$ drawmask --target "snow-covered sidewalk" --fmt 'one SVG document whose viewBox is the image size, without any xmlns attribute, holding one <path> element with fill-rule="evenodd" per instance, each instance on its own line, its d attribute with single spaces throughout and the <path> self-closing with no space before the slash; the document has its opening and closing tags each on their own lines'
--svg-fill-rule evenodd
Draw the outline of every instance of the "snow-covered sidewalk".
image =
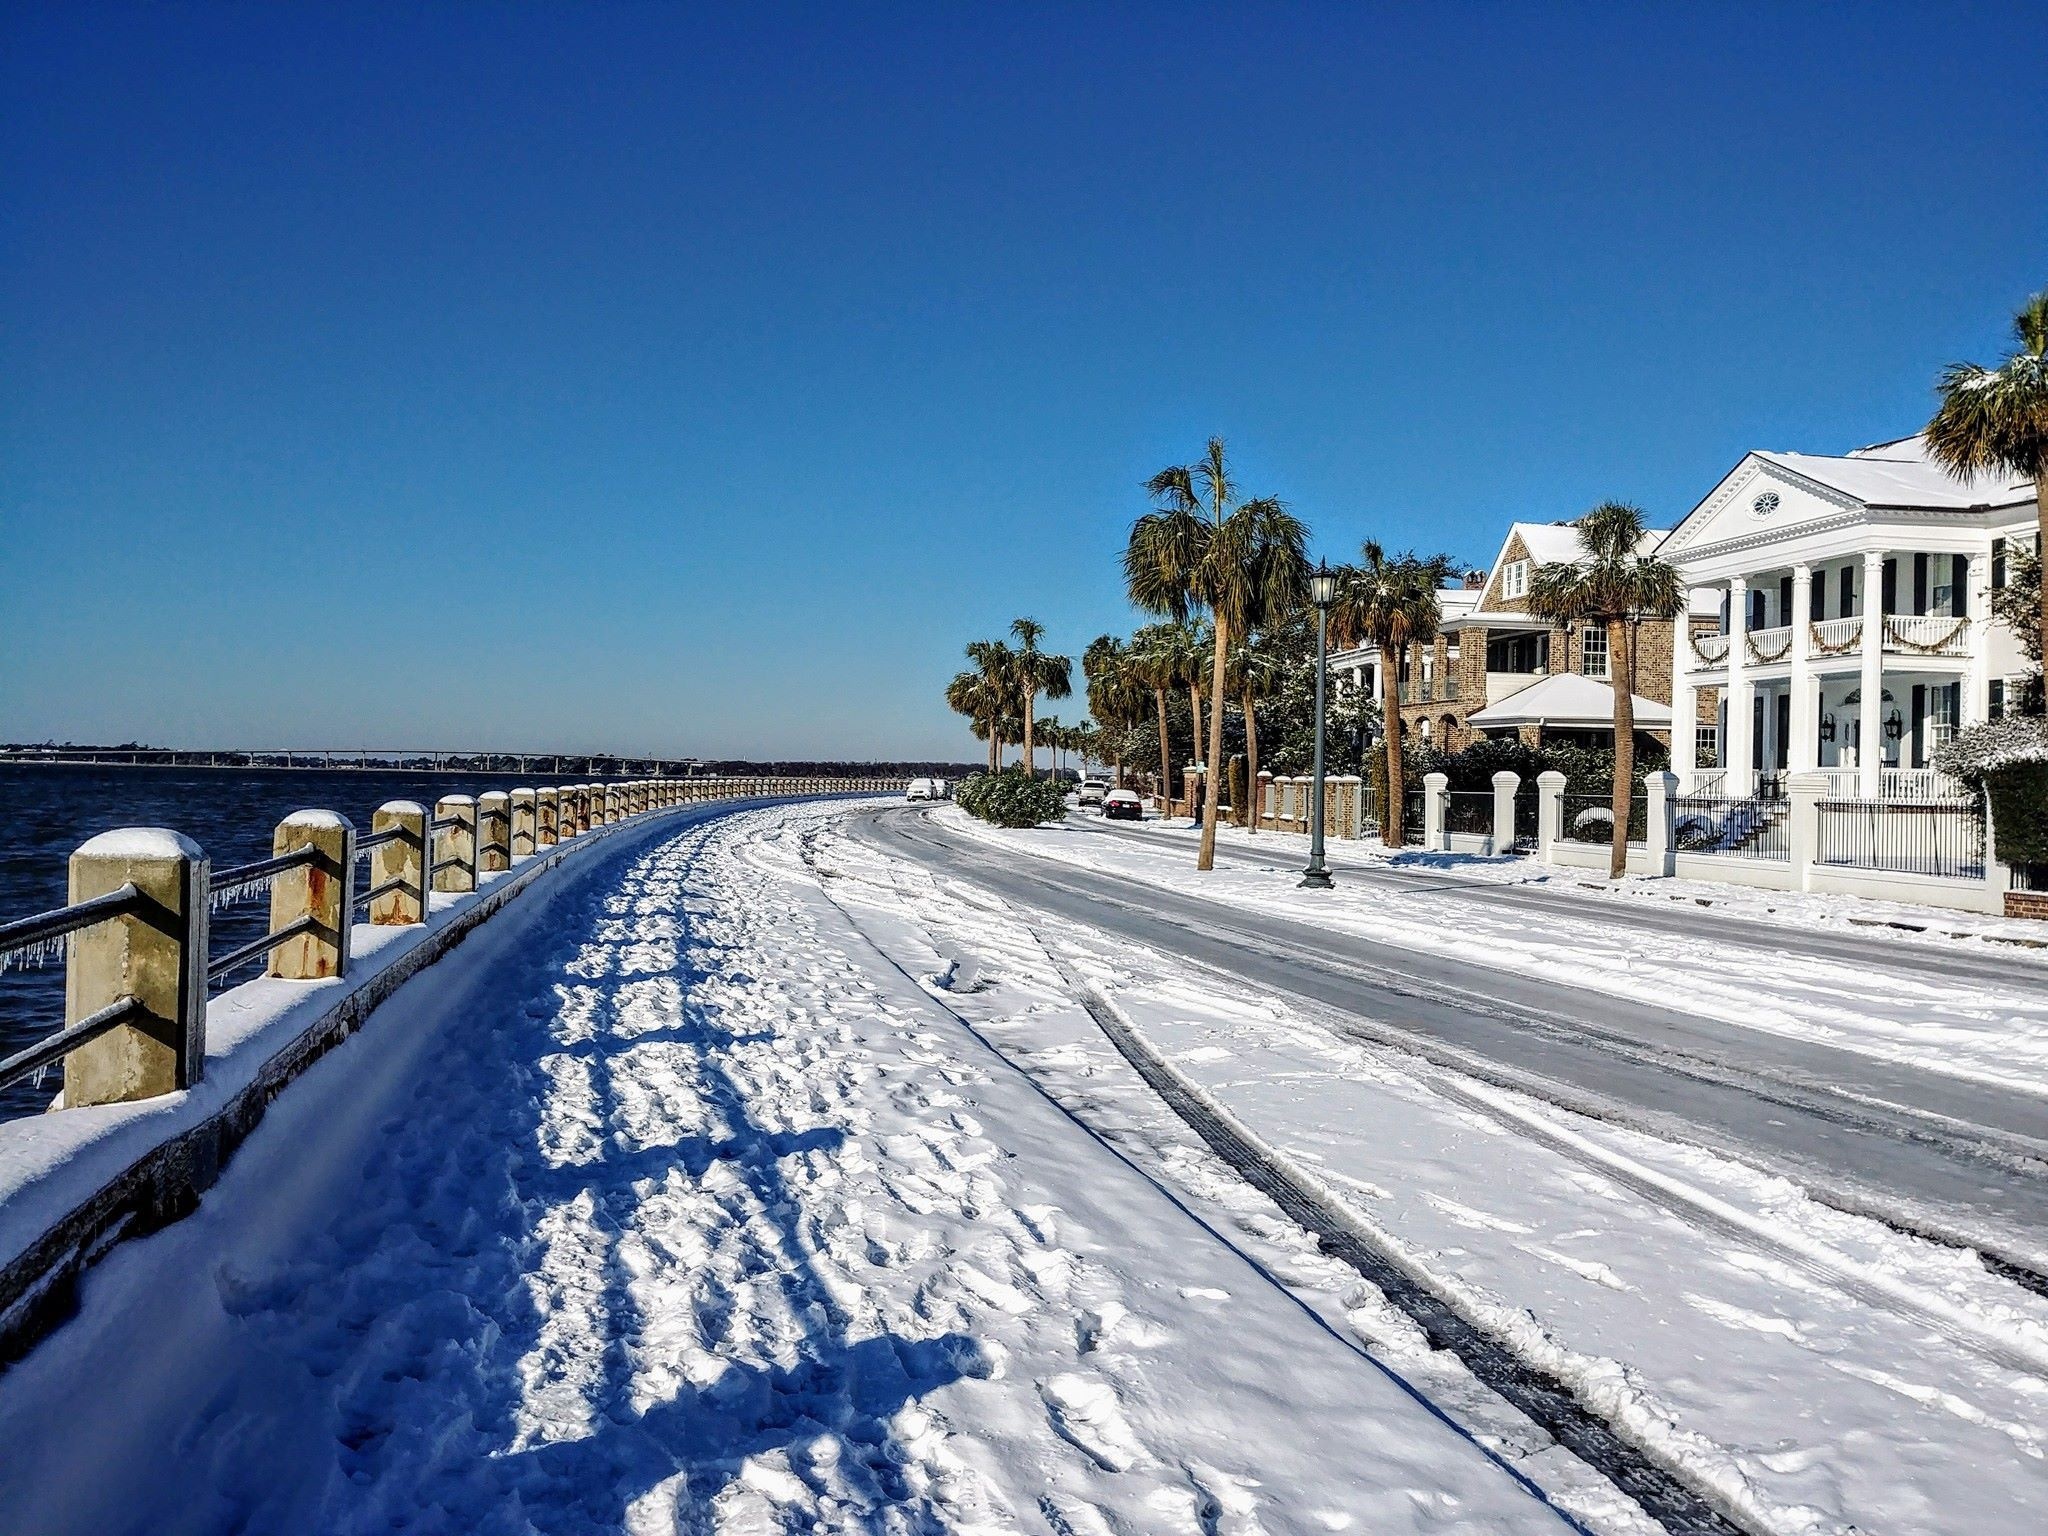
<svg viewBox="0 0 2048 1536">
<path fill-rule="evenodd" d="M 1711 887 L 1731 915 L 1764 916 L 1785 928 L 1783 947 L 1732 943 L 1714 931 L 1678 932 L 1609 919 L 1620 902 L 1669 904 L 1638 889 L 1672 882 L 1631 881 L 1609 891 L 1578 891 L 1583 900 L 1531 905 L 1484 899 L 1491 887 L 1528 884 L 1557 874 L 1523 860 L 1469 860 L 1445 871 L 1441 885 L 1422 879 L 1395 889 L 1360 878 L 1326 892 L 1301 892 L 1294 871 L 1223 858 L 1206 874 L 1194 870 L 1192 834 L 1152 822 L 1139 838 L 1091 826 L 1079 815 L 1062 824 L 1019 831 L 991 828 L 950 807 L 937 812 L 949 830 L 1004 849 L 1149 883 L 1227 906 L 1253 907 L 1408 949 L 1468 961 L 1477 971 L 1539 977 L 1977 1081 L 2048 1098 L 2048 957 L 2029 949 L 2002 949 L 1989 956 L 1980 940 L 1943 940 L 1850 926 L 1873 905 L 1835 897 L 1785 897 Z M 1800 930 L 1850 932 L 1893 949 L 1900 963 L 1878 983 L 1865 966 L 1800 951 Z M 1962 946 L 1999 968 L 2001 982 L 1962 977 L 1943 960 Z M 1306 841 L 1292 835 L 1229 830 L 1228 845 L 1301 848 Z M 1391 864 L 1351 846 L 1338 856 L 1370 874 Z"/>
<path fill-rule="evenodd" d="M 1306 1005 L 1076 927 L 1018 911 L 971 884 L 941 880 L 852 839 L 826 844 L 841 895 L 915 971 L 940 977 L 950 999 L 1056 1093 L 1126 1131 L 1143 1162 L 1169 1170 L 1196 1199 L 1219 1183 L 1214 1167 L 1141 1108 L 1149 1096 L 1077 1004 L 1077 986 L 1091 987 L 1175 1073 L 1534 1367 L 1551 1374 L 1751 1529 L 1784 1532 L 2030 1533 L 2048 1527 L 2048 1303 L 1957 1252 L 1809 1201 L 1796 1186 L 1703 1151 L 1570 1114 L 1354 1040 Z M 1285 1269 L 1294 1285 L 1389 1359 L 1414 1349 L 1377 1309 L 1305 1260 Z M 1567 1503 L 1584 1491 L 1539 1451 L 1522 1464 Z M 1630 1530 L 1631 1511 L 1577 1507 L 1596 1529 Z M 1271 1236 L 1273 1213 L 1249 1209 L 1242 1222 Z M 1514 1430 L 1495 1421 L 1487 1431 L 1524 1448 Z M 1485 1404 L 1467 1404 L 1468 1422 L 1488 1425 Z M 1106 838 L 1068 839 L 1091 855 Z"/>
<path fill-rule="evenodd" d="M 281 1099 L 193 1218 L 111 1254 L 86 1284 L 82 1314 L 0 1379 L 0 1529 L 17 1536 L 64 1532 L 976 1531 L 1125 1532 L 1547 1530 L 1565 1523 L 1537 1492 L 1343 1326 L 1044 1094 L 852 929 L 802 855 L 838 812 L 783 807 L 629 839 L 549 895 L 508 912 L 403 990 Z M 1567 1469 L 1548 1481 L 1597 1509 L 1604 1495 Z"/>
</svg>

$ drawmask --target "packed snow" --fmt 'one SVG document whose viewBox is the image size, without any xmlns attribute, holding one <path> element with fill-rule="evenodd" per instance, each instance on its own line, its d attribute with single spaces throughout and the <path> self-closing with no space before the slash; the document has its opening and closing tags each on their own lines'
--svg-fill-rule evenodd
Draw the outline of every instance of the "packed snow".
<svg viewBox="0 0 2048 1536">
<path fill-rule="evenodd" d="M 110 1253 L 87 1282 L 81 1314 L 0 1378 L 0 1526 L 11 1532 L 753 1532 L 766 1530 L 1148 1532 L 1549 1530 L 1570 1524 L 1499 1438 L 1474 1431 L 1389 1355 L 1294 1292 L 1261 1255 L 984 1043 L 946 1002 L 948 987 L 900 972 L 848 921 L 803 853 L 838 813 L 823 808 L 749 812 L 630 836 L 529 894 L 404 988 L 282 1097 L 192 1218 Z M 1616 1501 L 1581 1470 L 1550 1479 L 1596 1512 Z"/>
</svg>

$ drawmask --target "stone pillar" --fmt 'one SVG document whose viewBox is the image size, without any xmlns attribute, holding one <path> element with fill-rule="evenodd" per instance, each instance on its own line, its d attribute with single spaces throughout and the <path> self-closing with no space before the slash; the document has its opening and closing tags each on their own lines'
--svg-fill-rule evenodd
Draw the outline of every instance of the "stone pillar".
<svg viewBox="0 0 2048 1536">
<path fill-rule="evenodd" d="M 426 919 L 427 814 L 423 806 L 411 801 L 400 800 L 383 803 L 373 814 L 372 833 L 396 831 L 402 835 L 371 850 L 369 880 L 372 896 L 369 907 L 370 923 L 382 926 L 419 924 Z"/>
<path fill-rule="evenodd" d="M 1812 667 L 1811 639 L 1812 635 L 1811 606 L 1812 577 L 1810 564 L 1801 563 L 1794 565 L 1792 610 L 1787 621 L 1790 627 L 1790 737 L 1787 754 L 1788 769 L 1792 772 L 1810 771 L 1818 767 L 1818 686 Z"/>
<path fill-rule="evenodd" d="M 1821 771 L 1788 775 L 1787 781 L 1789 858 L 1792 873 L 1800 890 L 1811 890 L 1813 872 L 1819 856 L 1819 803 L 1830 794 L 1830 777 Z"/>
<path fill-rule="evenodd" d="M 1539 792 L 1538 815 L 1538 859 L 1549 863 L 1553 857 L 1554 846 L 1560 840 L 1562 824 L 1562 800 L 1567 780 L 1563 773 L 1553 770 L 1540 774 L 1537 779 Z"/>
<path fill-rule="evenodd" d="M 1675 805 L 1679 784 L 1675 775 L 1667 771 L 1645 775 L 1647 798 L 1647 848 L 1650 873 L 1667 877 L 1675 876 Z"/>
<path fill-rule="evenodd" d="M 133 883 L 152 906 L 147 916 L 129 915 L 96 924 L 71 935 L 66 977 L 65 1025 L 72 1026 L 130 995 L 143 1009 L 142 1016 L 76 1048 L 64 1060 L 63 1106 L 80 1107 L 149 1098 L 197 1084 L 204 1071 L 209 870 L 207 858 L 191 840 L 166 828 L 126 828 L 104 832 L 81 845 L 70 857 L 68 903 L 75 904 Z"/>
<path fill-rule="evenodd" d="M 479 872 L 501 872 L 510 869 L 511 839 L 509 794 L 502 791 L 490 791 L 479 797 L 477 804 L 477 865 Z"/>
<path fill-rule="evenodd" d="M 1506 854 L 1512 849 L 1515 838 L 1514 823 L 1516 795 L 1520 785 L 1520 774 L 1510 770 L 1501 770 L 1491 776 L 1493 795 L 1493 838 L 1490 852 L 1497 856 Z"/>
<path fill-rule="evenodd" d="M 436 839 L 431 880 L 433 890 L 448 893 L 470 892 L 476 889 L 477 857 L 476 841 L 477 805 L 473 797 L 458 794 L 442 797 L 434 807 L 435 820 L 443 824 Z"/>
<path fill-rule="evenodd" d="M 1262 769 L 1257 776 L 1258 784 L 1256 802 L 1259 812 L 1259 826 L 1264 827 L 1277 827 L 1277 807 L 1275 803 L 1274 777 L 1270 771 Z"/>
<path fill-rule="evenodd" d="M 1680 591 L 1682 605 L 1674 621 L 1671 666 L 1672 715 L 1673 719 L 1671 757 L 1683 790 L 1689 790 L 1696 781 L 1697 686 L 1692 673 L 1697 660 L 1692 651 L 1690 617 L 1692 588 L 1684 585 Z"/>
<path fill-rule="evenodd" d="M 1184 813 L 1193 818 L 1198 785 L 1200 778 L 1200 769 L 1191 765 L 1183 768 L 1184 800 L 1183 799 Z"/>
<path fill-rule="evenodd" d="M 510 797 L 511 813 L 511 854 L 515 857 L 531 856 L 537 849 L 537 792 L 529 787 L 512 790 Z"/>
<path fill-rule="evenodd" d="M 1730 629 L 1727 659 L 1728 677 L 1726 741 L 1723 748 L 1727 764 L 1723 794 L 1733 798 L 1745 798 L 1754 791 L 1754 685 L 1748 680 L 1748 609 L 1746 577 L 1736 577 L 1730 580 Z"/>
<path fill-rule="evenodd" d="M 314 979 L 345 976 L 348 968 L 354 897 L 355 831 L 348 819 L 330 810 L 303 810 L 290 815 L 274 829 L 273 855 L 282 855 L 309 847 L 317 851 L 315 861 L 280 873 L 272 883 L 270 893 L 270 932 L 275 933 L 306 918 L 314 924 L 311 930 L 275 947 L 269 954 L 268 975 L 282 979 Z"/>
<path fill-rule="evenodd" d="M 1431 772 L 1424 775 L 1425 811 L 1424 848 L 1428 851 L 1443 851 L 1448 848 L 1445 824 L 1448 778 L 1443 772 Z"/>
<path fill-rule="evenodd" d="M 578 835 L 586 834 L 592 829 L 594 807 L 593 786 L 586 783 L 575 786 L 575 830 Z"/>
<path fill-rule="evenodd" d="M 1357 775 L 1343 775 L 1336 780 L 1340 788 L 1340 804 L 1336 835 L 1349 840 L 1355 840 L 1362 835 L 1360 815 L 1361 789 L 1362 781 Z"/>
<path fill-rule="evenodd" d="M 558 842 L 559 788 L 554 786 L 546 786 L 535 791 L 535 811 L 536 815 L 535 844 L 537 850 L 554 846 Z"/>
<path fill-rule="evenodd" d="M 1870 551 L 1863 556 L 1864 601 L 1860 682 L 1859 739 L 1857 753 L 1859 799 L 1876 800 L 1881 794 L 1884 751 L 1883 722 L 1883 551 Z"/>
</svg>

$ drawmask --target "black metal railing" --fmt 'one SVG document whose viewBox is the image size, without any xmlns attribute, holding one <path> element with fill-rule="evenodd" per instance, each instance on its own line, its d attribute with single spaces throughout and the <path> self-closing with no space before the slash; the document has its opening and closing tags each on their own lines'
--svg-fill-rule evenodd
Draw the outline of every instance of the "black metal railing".
<svg viewBox="0 0 2048 1536">
<path fill-rule="evenodd" d="M 1742 857 L 1770 861 L 1787 861 L 1791 858 L 1789 802 L 1762 796 L 1742 798 L 1694 795 L 1679 797 L 1674 803 L 1674 838 L 1677 851 Z"/>
<path fill-rule="evenodd" d="M 1981 799 L 1906 801 L 1826 799 L 1819 802 L 1816 862 L 1834 866 L 1952 878 L 1981 879 L 1985 871 L 1985 809 Z"/>
<path fill-rule="evenodd" d="M 0 958 L 64 946 L 72 935 L 101 923 L 143 913 L 154 905 L 132 882 L 95 897 L 0 926 Z M 142 1011 L 135 997 L 126 994 L 93 1013 L 0 1060 L 0 1089 L 38 1074 L 75 1049 L 124 1024 Z"/>
<path fill-rule="evenodd" d="M 1613 831 L 1612 796 L 1607 794 L 1567 793 L 1562 796 L 1562 810 L 1559 837 L 1567 841 L 1611 846 Z M 1648 827 L 1648 806 L 1646 793 L 1631 796 L 1626 842 L 1632 847 L 1647 847 Z"/>
<path fill-rule="evenodd" d="M 1447 791 L 1445 810 L 1445 832 L 1489 836 L 1494 832 L 1494 808 L 1492 791 Z"/>
</svg>

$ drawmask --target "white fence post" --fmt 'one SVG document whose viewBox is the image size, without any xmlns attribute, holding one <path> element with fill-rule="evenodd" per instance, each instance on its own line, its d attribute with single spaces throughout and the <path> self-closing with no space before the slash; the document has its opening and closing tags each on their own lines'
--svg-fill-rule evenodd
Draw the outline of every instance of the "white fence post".
<svg viewBox="0 0 2048 1536">
<path fill-rule="evenodd" d="M 1666 877 L 1675 876 L 1675 805 L 1678 777 L 1668 770 L 1645 775 L 1647 802 L 1647 848 L 1650 873 Z"/>
<path fill-rule="evenodd" d="M 514 857 L 531 856 L 537 849 L 537 792 L 531 788 L 520 788 L 512 791 L 510 796 L 511 814 L 511 853 Z"/>
<path fill-rule="evenodd" d="M 536 814 L 535 841 L 536 850 L 553 846 L 558 842 L 559 788 L 552 786 L 539 788 L 535 793 L 535 810 Z"/>
<path fill-rule="evenodd" d="M 1798 890 L 1811 890 L 1814 867 L 1819 862 L 1820 842 L 1820 801 L 1831 793 L 1831 777 L 1823 771 L 1791 773 L 1785 782 L 1789 811 L 1788 815 L 1789 855 Z"/>
<path fill-rule="evenodd" d="M 1554 769 L 1538 775 L 1537 781 L 1539 792 L 1538 817 L 1538 859 L 1544 862 L 1552 862 L 1555 845 L 1561 836 L 1562 822 L 1562 799 L 1567 780 L 1564 774 Z"/>
<path fill-rule="evenodd" d="M 1441 771 L 1424 774 L 1425 802 L 1424 848 L 1428 851 L 1444 851 L 1448 847 L 1445 822 L 1448 776 Z"/>
<path fill-rule="evenodd" d="M 477 807 L 473 797 L 457 794 L 442 797 L 434 807 L 435 820 L 444 823 L 434 843 L 431 882 L 433 890 L 448 893 L 461 893 L 475 890 L 477 865 L 476 841 Z"/>
<path fill-rule="evenodd" d="M 510 868 L 511 839 L 510 832 L 510 796 L 504 791 L 489 791 L 478 798 L 477 805 L 477 867 L 480 872 L 501 872 Z"/>
<path fill-rule="evenodd" d="M 1492 775 L 1493 803 L 1493 831 L 1491 853 L 1496 856 L 1506 855 L 1512 850 L 1515 840 L 1515 802 L 1520 783 L 1520 775 L 1512 770 L 1501 770 Z"/>
</svg>

